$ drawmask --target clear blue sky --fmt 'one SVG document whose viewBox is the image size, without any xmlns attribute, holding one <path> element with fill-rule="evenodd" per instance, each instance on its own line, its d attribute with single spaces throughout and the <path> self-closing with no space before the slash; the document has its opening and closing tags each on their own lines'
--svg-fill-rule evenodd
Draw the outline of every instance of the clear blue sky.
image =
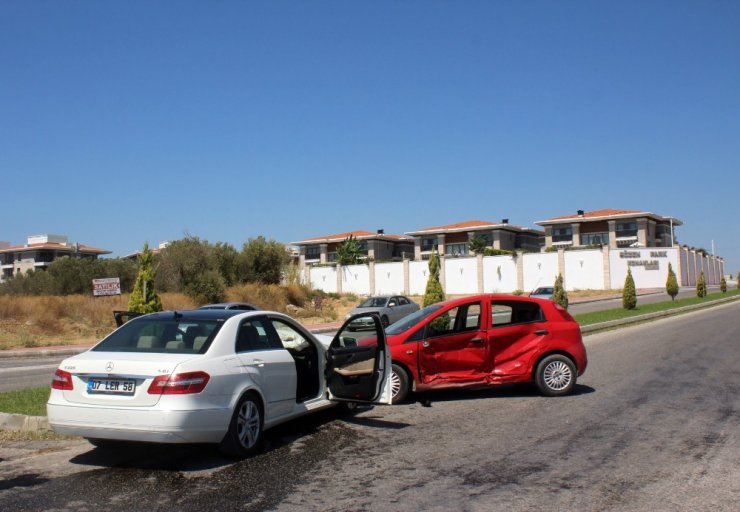
<svg viewBox="0 0 740 512">
<path fill-rule="evenodd" d="M 740 4 L 736 1 L 350 1 L 131 1 L 124 2 L 3 0 L 0 9 L 0 239 L 19 245 L 30 234 L 56 233 L 124 255 L 150 243 L 181 238 L 185 232 L 240 247 L 247 238 L 262 235 L 285 242 L 357 229 L 397 233 L 470 219 L 501 220 L 535 228 L 535 221 L 586 209 L 617 208 L 646 210 L 683 219 L 678 241 L 710 249 L 712 239 L 731 272 L 740 270 Z"/>
</svg>

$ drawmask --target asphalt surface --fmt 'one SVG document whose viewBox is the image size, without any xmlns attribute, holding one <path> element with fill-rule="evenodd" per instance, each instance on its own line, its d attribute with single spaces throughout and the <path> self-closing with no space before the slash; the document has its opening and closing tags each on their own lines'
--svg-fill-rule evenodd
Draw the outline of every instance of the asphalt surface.
<svg viewBox="0 0 740 512">
<path fill-rule="evenodd" d="M 528 387 L 509 387 L 478 391 L 437 392 L 419 398 L 431 400 L 366 410 L 347 418 L 334 411 L 323 412 L 267 432 L 266 452 L 236 464 L 220 457 L 210 447 L 129 447 L 111 450 L 95 449 L 84 441 L 41 441 L 0 445 L 0 510 L 205 510 L 420 510 L 441 511 L 544 510 L 737 510 L 740 481 L 740 302 L 587 337 L 589 367 L 572 397 L 543 398 Z"/>
</svg>

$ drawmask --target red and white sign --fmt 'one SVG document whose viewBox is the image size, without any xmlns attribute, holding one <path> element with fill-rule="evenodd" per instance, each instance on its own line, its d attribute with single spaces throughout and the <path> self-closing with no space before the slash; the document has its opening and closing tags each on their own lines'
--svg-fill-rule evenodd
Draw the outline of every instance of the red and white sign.
<svg viewBox="0 0 740 512">
<path fill-rule="evenodd" d="M 93 295 L 96 296 L 117 295 L 121 295 L 120 278 L 116 277 L 117 278 L 111 278 L 93 279 Z"/>
</svg>

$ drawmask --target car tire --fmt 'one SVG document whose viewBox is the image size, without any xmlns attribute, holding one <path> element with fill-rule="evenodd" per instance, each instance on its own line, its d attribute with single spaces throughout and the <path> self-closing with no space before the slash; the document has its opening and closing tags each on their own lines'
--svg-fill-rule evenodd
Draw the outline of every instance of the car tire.
<svg viewBox="0 0 740 512">
<path fill-rule="evenodd" d="M 387 328 L 389 325 L 390 324 L 389 319 L 387 315 L 382 315 L 381 319 L 381 323 L 383 327 L 383 328 Z"/>
<path fill-rule="evenodd" d="M 262 446 L 264 418 L 262 405 L 256 394 L 250 392 L 242 396 L 237 404 L 231 419 L 228 431 L 219 446 L 220 451 L 231 458 L 244 458 L 258 452 Z"/>
<path fill-rule="evenodd" d="M 391 384 L 392 394 L 392 404 L 396 404 L 402 402 L 407 398 L 409 391 L 409 387 L 410 377 L 404 368 L 396 364 L 392 364 Z"/>
<path fill-rule="evenodd" d="M 552 397 L 566 395 L 572 392 L 575 386 L 577 378 L 577 374 L 575 366 L 571 359 L 565 356 L 558 354 L 547 356 L 538 364 L 535 375 L 535 384 L 543 395 Z"/>
</svg>

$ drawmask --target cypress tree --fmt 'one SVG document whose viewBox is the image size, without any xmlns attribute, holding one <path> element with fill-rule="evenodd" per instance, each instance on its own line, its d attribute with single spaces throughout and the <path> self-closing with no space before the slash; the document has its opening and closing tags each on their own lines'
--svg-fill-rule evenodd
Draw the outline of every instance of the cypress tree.
<svg viewBox="0 0 740 512">
<path fill-rule="evenodd" d="M 554 286 L 553 296 L 552 300 L 561 305 L 563 308 L 567 309 L 569 303 L 567 293 L 564 287 L 564 281 L 561 273 L 559 273 L 555 281 Z"/>
<path fill-rule="evenodd" d="M 128 310 L 133 312 L 146 313 L 161 311 L 162 307 L 161 301 L 154 289 L 154 281 L 156 273 L 153 263 L 154 256 L 148 245 L 148 242 L 145 242 L 143 251 L 138 256 L 139 269 L 131 296 L 128 305 Z"/>
<path fill-rule="evenodd" d="M 736 283 L 737 289 L 740 289 L 740 272 L 738 272 L 736 279 Z"/>
<path fill-rule="evenodd" d="M 428 265 L 429 267 L 429 277 L 427 283 L 423 300 L 423 307 L 445 300 L 445 295 L 439 279 L 440 269 L 440 262 L 436 247 L 435 248 L 430 256 Z"/>
<path fill-rule="evenodd" d="M 722 292 L 722 293 L 726 293 L 727 289 L 727 285 L 726 280 L 724 276 L 722 276 L 721 279 L 720 284 L 720 288 Z"/>
<path fill-rule="evenodd" d="M 672 268 L 671 264 L 669 261 L 668 271 L 668 275 L 666 285 L 666 289 L 667 293 L 671 296 L 672 300 L 675 300 L 675 296 L 678 294 L 679 288 L 677 281 L 676 275 Z"/>
<path fill-rule="evenodd" d="M 624 284 L 622 301 L 623 303 L 623 308 L 629 310 L 635 309 L 637 302 L 636 290 L 634 280 L 631 273 L 631 269 L 628 268 L 628 272 Z"/>
<path fill-rule="evenodd" d="M 707 295 L 706 284 L 704 276 L 703 269 L 700 273 L 699 280 L 698 278 L 696 287 L 697 297 L 702 298 L 703 298 Z"/>
</svg>

